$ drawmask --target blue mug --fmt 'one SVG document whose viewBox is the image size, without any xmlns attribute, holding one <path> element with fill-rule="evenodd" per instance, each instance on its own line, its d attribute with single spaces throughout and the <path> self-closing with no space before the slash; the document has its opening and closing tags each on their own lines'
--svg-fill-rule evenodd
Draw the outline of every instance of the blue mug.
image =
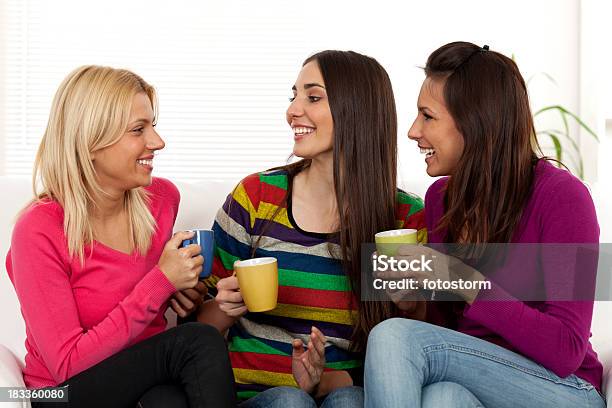
<svg viewBox="0 0 612 408">
<path fill-rule="evenodd" d="M 197 244 L 201 246 L 201 254 L 204 258 L 204 262 L 202 271 L 199 276 L 202 278 L 206 278 L 211 275 L 214 255 L 214 232 L 211 230 L 203 230 L 193 229 L 194 235 L 193 237 L 182 242 L 181 247 L 184 247 L 191 244 Z"/>
</svg>

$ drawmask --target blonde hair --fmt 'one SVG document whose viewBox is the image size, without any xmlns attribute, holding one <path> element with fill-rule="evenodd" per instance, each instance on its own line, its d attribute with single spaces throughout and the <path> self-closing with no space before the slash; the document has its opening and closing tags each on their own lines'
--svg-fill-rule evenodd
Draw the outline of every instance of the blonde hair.
<svg viewBox="0 0 612 408">
<path fill-rule="evenodd" d="M 33 175 L 34 202 L 46 199 L 56 200 L 64 209 L 64 228 L 70 257 L 78 256 L 84 263 L 84 247 L 92 243 L 94 239 L 90 216 L 100 199 L 107 195 L 97 181 L 96 174 L 91 157 L 92 153 L 112 145 L 119 141 L 128 126 L 133 97 L 139 93 L 145 93 L 151 102 L 157 118 L 157 102 L 154 88 L 137 75 L 127 70 L 91 65 L 77 68 L 64 79 L 54 97 L 47 126 L 36 156 Z M 136 188 L 125 192 L 124 207 L 128 215 L 131 239 L 135 249 L 141 254 L 147 253 L 156 224 L 148 208 L 148 193 L 142 188 Z"/>
</svg>

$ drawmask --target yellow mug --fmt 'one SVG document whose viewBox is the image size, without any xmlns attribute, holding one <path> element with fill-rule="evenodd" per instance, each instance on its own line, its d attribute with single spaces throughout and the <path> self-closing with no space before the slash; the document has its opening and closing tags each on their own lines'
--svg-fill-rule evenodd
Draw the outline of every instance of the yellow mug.
<svg viewBox="0 0 612 408">
<path fill-rule="evenodd" d="M 375 240 L 378 253 L 382 255 L 393 256 L 397 255 L 397 251 L 400 246 L 399 244 L 414 244 L 418 243 L 417 238 L 417 229 L 395 229 L 393 230 L 383 231 L 375 234 Z"/>
<path fill-rule="evenodd" d="M 241 294 L 249 312 L 262 312 L 272 310 L 276 308 L 278 295 L 278 268 L 276 258 L 269 257 L 235 261 L 233 267 L 238 280 Z"/>
</svg>

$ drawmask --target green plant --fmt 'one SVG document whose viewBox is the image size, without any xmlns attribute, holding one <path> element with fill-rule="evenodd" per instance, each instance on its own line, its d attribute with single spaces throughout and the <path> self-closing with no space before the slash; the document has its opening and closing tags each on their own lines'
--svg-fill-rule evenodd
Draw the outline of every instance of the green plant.
<svg viewBox="0 0 612 408">
<path fill-rule="evenodd" d="M 541 130 L 535 130 L 538 137 L 545 136 L 549 137 L 554 146 L 555 154 L 555 158 L 558 162 L 563 163 L 566 157 L 568 161 L 567 164 L 571 164 L 577 172 L 580 179 L 584 179 L 584 163 L 580 149 L 580 147 L 570 132 L 570 120 L 574 121 L 599 143 L 599 138 L 595 132 L 577 115 L 561 105 L 550 105 L 537 110 L 534 114 L 534 118 L 546 114 L 559 114 L 561 121 L 561 129 L 556 128 L 552 128 Z M 552 77 L 545 73 L 541 73 L 546 77 L 556 85 L 556 83 Z M 527 85 L 531 81 L 532 77 L 527 81 Z"/>
<path fill-rule="evenodd" d="M 576 170 L 580 179 L 584 179 L 584 163 L 579 145 L 570 134 L 569 119 L 573 120 L 599 143 L 599 138 L 595 132 L 577 115 L 561 105 L 550 105 L 536 111 L 533 116 L 536 117 L 543 114 L 557 112 L 560 116 L 563 125 L 562 130 L 554 128 L 542 130 L 536 130 L 536 136 L 548 136 L 554 145 L 555 153 L 555 158 L 559 163 L 560 167 L 565 155 L 569 160 Z M 556 86 L 557 84 L 554 78 L 550 75 L 544 72 L 539 72 Z M 536 75 L 534 75 L 527 80 L 527 87 L 531 81 Z M 562 141 L 566 141 L 569 145 L 569 149 L 567 149 Z M 513 52 L 511 59 L 516 62 L 515 56 Z"/>
<path fill-rule="evenodd" d="M 552 105 L 540 109 L 534 113 L 534 118 L 546 112 L 559 112 L 563 126 L 562 130 L 552 128 L 543 130 L 536 131 L 537 136 L 544 135 L 550 137 L 555 149 L 555 159 L 562 163 L 566 155 L 576 170 L 580 179 L 584 179 L 584 164 L 581 152 L 579 146 L 570 133 L 569 124 L 569 119 L 573 119 L 578 125 L 599 142 L 597 134 L 588 126 L 584 123 L 582 119 L 572 112 L 560 105 Z M 566 141 L 570 148 L 564 147 L 562 141 Z M 564 155 L 564 150 L 568 153 Z"/>
</svg>

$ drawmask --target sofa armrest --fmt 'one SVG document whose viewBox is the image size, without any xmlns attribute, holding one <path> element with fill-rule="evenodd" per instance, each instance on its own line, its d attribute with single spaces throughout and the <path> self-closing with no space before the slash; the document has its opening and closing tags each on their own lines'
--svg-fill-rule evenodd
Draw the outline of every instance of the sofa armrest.
<svg viewBox="0 0 612 408">
<path fill-rule="evenodd" d="M 11 351 L 0 343 L 0 387 L 25 387 L 22 374 L 22 371 L 17 359 Z M 12 408 L 30 408 L 31 406 L 29 402 L 3 402 L 1 407 Z"/>
<path fill-rule="evenodd" d="M 606 348 L 598 352 L 598 357 L 603 366 L 602 392 L 607 399 L 608 403 L 608 407 L 612 407 L 612 341 Z"/>
</svg>

